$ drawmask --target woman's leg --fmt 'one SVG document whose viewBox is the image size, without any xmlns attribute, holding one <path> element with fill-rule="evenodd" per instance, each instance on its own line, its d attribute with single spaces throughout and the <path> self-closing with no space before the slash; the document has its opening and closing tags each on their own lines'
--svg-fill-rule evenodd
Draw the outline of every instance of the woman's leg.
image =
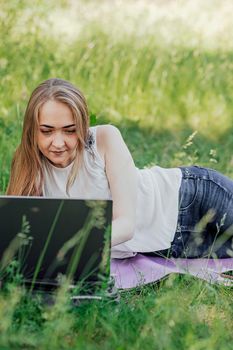
<svg viewBox="0 0 233 350">
<path fill-rule="evenodd" d="M 182 181 L 179 196 L 179 209 L 177 229 L 171 248 L 170 256 L 186 258 L 211 257 L 226 258 L 233 257 L 233 181 L 220 173 L 212 169 L 194 166 L 189 167 L 181 167 L 182 175 Z"/>
</svg>

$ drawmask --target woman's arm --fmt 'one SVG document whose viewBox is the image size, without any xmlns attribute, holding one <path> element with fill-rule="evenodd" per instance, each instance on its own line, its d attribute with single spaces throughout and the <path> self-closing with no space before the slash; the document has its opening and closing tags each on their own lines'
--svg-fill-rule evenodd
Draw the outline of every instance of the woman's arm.
<svg viewBox="0 0 233 350">
<path fill-rule="evenodd" d="M 137 172 L 131 155 L 123 139 L 119 130 L 115 127 L 111 125 L 103 125 L 98 127 L 98 137 L 101 149 L 104 156 L 107 177 L 108 179 L 113 201 L 112 241 L 112 246 L 122 243 L 132 238 L 134 230 L 136 217 L 137 184 Z"/>
</svg>

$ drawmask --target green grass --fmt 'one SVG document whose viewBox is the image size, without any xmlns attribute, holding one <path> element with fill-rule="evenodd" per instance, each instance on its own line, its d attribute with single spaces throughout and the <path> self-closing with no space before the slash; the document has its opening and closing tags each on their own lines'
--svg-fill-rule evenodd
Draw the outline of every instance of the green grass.
<svg viewBox="0 0 233 350">
<path fill-rule="evenodd" d="M 212 286 L 188 276 L 171 276 L 158 286 L 148 287 L 137 291 L 124 293 L 119 303 L 103 301 L 83 303 L 79 307 L 73 308 L 68 305 L 66 296 L 62 291 L 57 299 L 57 303 L 52 307 L 44 306 L 38 298 L 31 299 L 21 292 L 13 288 L 5 295 L 1 295 L 1 348 L 11 349 L 18 348 L 29 349 L 33 348 L 40 349 L 83 349 L 128 349 L 132 348 L 139 349 L 143 348 L 168 349 L 231 349 L 232 335 L 232 292 L 226 288 L 219 286 Z"/>
<path fill-rule="evenodd" d="M 10 164 L 14 150 L 20 139 L 23 115 L 31 91 L 43 80 L 55 76 L 70 80 L 82 89 L 87 98 L 91 113 L 96 114 L 98 123 L 112 123 L 120 128 L 138 167 L 156 164 L 166 167 L 195 163 L 215 168 L 232 177 L 233 121 L 232 7 L 231 1 L 169 1 L 165 2 L 135 1 L 116 2 L 108 1 L 36 1 L 32 3 L 27 0 L 7 2 L 0 0 L 0 171 L 0 192 L 4 193 L 9 178 Z M 39 298 L 32 299 L 22 290 L 12 286 L 0 294 L 0 349 L 131 349 L 228 349 L 232 348 L 232 333 L 233 319 L 232 290 L 226 287 L 214 286 L 187 276 L 173 276 L 159 285 L 125 293 L 118 304 L 107 302 L 94 302 L 71 308 L 62 290 L 54 307 L 46 307 Z"/>
</svg>

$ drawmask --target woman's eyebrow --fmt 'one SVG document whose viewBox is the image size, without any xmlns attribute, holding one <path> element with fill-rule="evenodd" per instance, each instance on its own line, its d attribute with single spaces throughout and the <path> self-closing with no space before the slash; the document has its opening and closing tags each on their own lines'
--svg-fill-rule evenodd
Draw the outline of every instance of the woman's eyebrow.
<svg viewBox="0 0 233 350">
<path fill-rule="evenodd" d="M 61 127 L 63 128 L 68 128 L 76 126 L 76 124 L 71 124 L 69 125 Z"/>
<path fill-rule="evenodd" d="M 40 124 L 40 127 L 53 128 L 55 128 L 53 126 L 44 124 Z"/>
<path fill-rule="evenodd" d="M 52 128 L 56 128 L 55 127 L 50 125 L 44 124 L 40 124 L 40 127 Z M 71 125 L 62 126 L 62 128 L 68 128 L 76 126 L 76 124 L 69 124 Z"/>
</svg>

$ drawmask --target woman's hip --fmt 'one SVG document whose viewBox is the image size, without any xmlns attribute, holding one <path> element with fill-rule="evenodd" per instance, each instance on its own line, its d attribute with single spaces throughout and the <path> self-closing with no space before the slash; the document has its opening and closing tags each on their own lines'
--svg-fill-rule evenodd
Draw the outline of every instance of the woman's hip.
<svg viewBox="0 0 233 350">
<path fill-rule="evenodd" d="M 233 180 L 227 177 L 215 170 L 196 166 L 191 166 L 189 167 L 181 167 L 182 175 L 182 179 L 179 194 L 179 215 L 187 218 L 182 221 L 187 221 L 187 225 L 191 225 L 195 224 L 205 215 L 209 212 L 209 217 L 213 216 L 219 219 L 225 217 L 227 212 L 228 218 L 224 218 L 233 222 Z"/>
<path fill-rule="evenodd" d="M 177 228 L 174 239 L 172 243 L 172 250 L 175 251 L 175 255 L 180 256 L 187 246 L 192 247 L 190 253 L 190 257 L 203 255 L 207 248 L 215 241 L 217 236 L 225 233 L 226 237 L 221 237 L 222 241 L 226 246 L 225 242 L 228 241 L 228 246 L 231 246 L 233 221 L 233 181 L 219 172 L 212 169 L 195 166 L 181 167 L 182 175 L 182 180 L 179 195 L 179 207 Z M 193 247 L 197 248 L 195 254 Z M 216 244 L 216 249 L 219 247 Z"/>
</svg>

